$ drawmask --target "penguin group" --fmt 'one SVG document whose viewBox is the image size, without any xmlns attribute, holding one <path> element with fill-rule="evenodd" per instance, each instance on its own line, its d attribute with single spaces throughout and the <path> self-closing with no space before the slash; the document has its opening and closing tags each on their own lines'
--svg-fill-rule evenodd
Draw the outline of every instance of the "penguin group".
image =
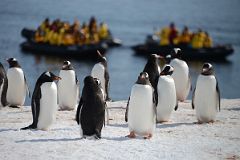
<svg viewBox="0 0 240 160">
<path fill-rule="evenodd" d="M 30 93 L 25 75 L 17 59 L 13 58 L 6 59 L 9 65 L 7 73 L 0 62 L 0 107 L 8 106 L 14 108 L 19 108 L 24 105 L 25 99 L 27 95 L 32 97 L 31 103 L 32 116 L 33 120 L 31 124 L 20 129 L 24 130 L 31 129 L 48 130 L 54 122 L 56 118 L 56 114 L 57 110 L 76 110 L 75 119 L 80 128 L 81 136 L 85 138 L 90 137 L 97 139 L 101 139 L 101 132 L 105 122 L 105 113 L 107 106 L 106 102 L 111 100 L 109 94 L 109 76 L 107 64 L 107 59 L 98 52 L 98 62 L 94 65 L 90 74 L 84 78 L 84 83 L 82 93 L 80 94 L 79 87 L 80 85 L 76 74 L 70 61 L 64 61 L 58 76 L 49 71 L 43 72 L 39 77 L 36 82 L 32 96 Z M 175 48 L 171 54 L 164 57 L 154 54 L 150 55 L 146 64 L 143 70 L 139 75 L 136 82 L 132 87 L 126 108 L 125 116 L 125 120 L 128 124 L 130 134 L 126 136 L 134 139 L 137 135 L 145 138 L 143 139 L 150 139 L 153 135 L 157 123 L 161 123 L 169 121 L 171 116 L 172 111 L 178 109 L 178 102 L 184 102 L 192 88 L 189 70 L 187 63 L 181 59 L 182 52 L 180 48 Z M 196 86 L 193 91 L 192 100 L 192 108 L 196 110 L 196 116 L 199 123 L 207 123 L 214 122 L 216 117 L 217 111 L 220 111 L 220 92 L 217 80 L 214 74 L 213 66 L 209 63 L 204 63 L 200 74 L 197 79 Z M 160 59 L 164 59 L 166 63 L 162 70 L 159 64 Z M 58 81 L 57 85 L 54 81 Z"/>
</svg>

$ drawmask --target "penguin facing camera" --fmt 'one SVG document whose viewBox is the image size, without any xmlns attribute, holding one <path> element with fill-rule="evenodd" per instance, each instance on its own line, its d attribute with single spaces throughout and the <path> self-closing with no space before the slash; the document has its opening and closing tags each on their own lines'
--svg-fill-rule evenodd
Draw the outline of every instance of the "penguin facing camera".
<svg viewBox="0 0 240 160">
<path fill-rule="evenodd" d="M 78 102 L 79 92 L 79 82 L 77 78 L 77 76 L 74 70 L 74 69 L 69 61 L 64 61 L 63 65 L 61 71 L 60 69 L 59 77 L 61 77 L 61 81 L 58 82 L 58 102 L 60 110 L 74 110 L 76 107 Z"/>
<path fill-rule="evenodd" d="M 23 106 L 25 101 L 26 95 L 27 94 L 28 94 L 30 98 L 30 92 L 27 83 L 26 78 L 23 71 L 16 58 L 11 58 L 7 59 L 7 61 L 9 64 L 9 68 L 7 71 L 8 86 L 7 91 L 7 102 L 9 103 L 9 107 L 18 108 L 21 106 Z"/>
<path fill-rule="evenodd" d="M 131 133 L 127 136 L 130 138 L 135 138 L 136 134 L 144 137 L 144 139 L 150 139 L 153 135 L 156 125 L 156 110 L 154 98 L 154 90 L 150 82 L 149 77 L 147 72 L 141 72 L 136 83 L 133 86 L 131 90 L 131 94 L 129 99 L 127 108 L 128 108 L 126 115 L 127 115 L 129 131 Z"/>
<path fill-rule="evenodd" d="M 218 86 L 218 82 L 214 74 L 213 66 L 209 63 L 204 63 L 201 74 L 198 76 L 195 89 L 194 89 L 192 101 L 192 108 L 196 110 L 196 116 L 199 123 L 205 123 L 214 122 L 216 117 L 217 111 L 219 110 L 220 112 L 220 91 Z"/>
</svg>

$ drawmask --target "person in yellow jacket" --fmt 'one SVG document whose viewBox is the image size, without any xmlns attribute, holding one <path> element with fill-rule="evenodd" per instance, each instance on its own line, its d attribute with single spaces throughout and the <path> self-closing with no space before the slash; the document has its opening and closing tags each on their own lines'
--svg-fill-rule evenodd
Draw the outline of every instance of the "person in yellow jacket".
<svg viewBox="0 0 240 160">
<path fill-rule="evenodd" d="M 200 49 L 198 48 L 203 48 L 204 41 L 206 36 L 204 32 L 203 32 L 200 28 L 198 32 L 194 34 L 192 41 L 192 43 L 191 43 L 193 48 Z"/>
<path fill-rule="evenodd" d="M 100 22 L 99 32 L 98 30 L 99 39 L 102 40 L 107 39 L 109 36 L 109 31 L 108 27 L 106 23 L 102 22 L 101 24 Z"/>
<path fill-rule="evenodd" d="M 213 44 L 212 39 L 206 31 L 205 34 L 206 35 L 205 38 L 203 45 L 203 47 L 207 48 L 211 48 Z"/>
<path fill-rule="evenodd" d="M 162 46 L 169 45 L 169 38 L 170 28 L 169 27 L 165 27 L 161 29 L 163 30 L 159 31 L 161 32 L 155 33 L 158 37 L 159 35 L 160 41 L 160 45 Z"/>
<path fill-rule="evenodd" d="M 179 44 L 183 45 L 187 45 L 190 44 L 191 40 L 192 34 L 189 30 L 187 26 L 185 26 L 182 32 L 182 33 L 179 37 Z"/>
</svg>

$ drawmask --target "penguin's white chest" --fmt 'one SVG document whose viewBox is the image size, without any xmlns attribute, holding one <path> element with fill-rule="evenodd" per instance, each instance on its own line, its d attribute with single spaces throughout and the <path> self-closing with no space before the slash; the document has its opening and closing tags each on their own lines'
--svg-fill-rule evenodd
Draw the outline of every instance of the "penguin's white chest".
<svg viewBox="0 0 240 160">
<path fill-rule="evenodd" d="M 176 58 L 171 61 L 170 65 L 174 67 L 174 71 L 172 75 L 173 78 L 175 82 L 176 91 L 178 100 L 183 101 L 186 99 L 189 93 L 191 85 L 189 78 L 189 70 L 188 66 L 185 61 Z"/>
<path fill-rule="evenodd" d="M 195 106 L 197 119 L 202 122 L 208 122 L 213 120 L 214 121 L 215 119 L 218 107 L 218 98 L 216 88 L 216 79 L 213 75 L 207 76 L 199 75 L 198 79 L 197 80 L 195 94 L 194 100 L 194 104 Z"/>
<path fill-rule="evenodd" d="M 73 70 L 61 70 L 59 74 L 59 77 L 61 77 L 61 79 L 58 83 L 58 97 L 59 107 L 62 109 L 71 109 L 69 110 L 75 109 L 76 105 L 77 105 L 79 89 L 77 83 L 76 85 L 75 71 Z"/>
<path fill-rule="evenodd" d="M 24 103 L 26 95 L 26 87 L 23 70 L 21 68 L 17 68 L 13 67 L 15 68 L 9 68 L 7 72 L 8 83 L 7 96 L 7 100 L 10 104 L 11 105 L 15 105 L 20 106 L 24 105 Z"/>
<path fill-rule="evenodd" d="M 133 131 L 137 134 L 141 135 L 145 135 L 153 132 L 155 128 L 155 120 L 156 122 L 153 100 L 153 90 L 151 86 L 147 85 L 144 85 L 136 84 L 132 87 L 131 94 L 129 103 L 128 118 L 128 124 L 130 132 Z"/>
<path fill-rule="evenodd" d="M 104 93 L 106 93 L 105 87 L 105 83 L 106 83 L 104 75 L 105 73 L 105 68 L 101 63 L 97 63 L 97 65 L 96 63 L 92 69 L 91 74 L 92 77 L 97 78 L 100 80 L 102 89 L 103 89 Z"/>
<path fill-rule="evenodd" d="M 158 97 L 157 114 L 157 121 L 160 122 L 168 121 L 173 110 L 176 105 L 176 93 L 174 81 L 172 77 L 168 75 L 169 76 L 160 76 L 159 79 L 157 88 L 158 90 Z"/>
<path fill-rule="evenodd" d="M 55 83 L 56 82 L 45 82 L 47 83 L 43 83 L 40 88 L 41 88 L 41 96 L 42 96 L 40 100 L 40 110 L 37 127 L 38 129 L 47 130 L 54 121 L 55 121 L 57 108 L 57 87 Z"/>
</svg>

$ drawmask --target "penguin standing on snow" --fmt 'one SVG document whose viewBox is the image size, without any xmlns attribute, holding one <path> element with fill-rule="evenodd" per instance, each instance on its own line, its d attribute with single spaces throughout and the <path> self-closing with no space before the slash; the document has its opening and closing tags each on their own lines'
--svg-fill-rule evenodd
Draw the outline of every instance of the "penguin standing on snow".
<svg viewBox="0 0 240 160">
<path fill-rule="evenodd" d="M 217 111 L 219 110 L 220 112 L 220 93 L 217 80 L 215 76 L 214 75 L 213 66 L 209 63 L 205 63 L 203 66 L 202 71 L 197 80 L 195 89 L 194 89 L 192 101 L 192 109 L 196 108 L 196 115 L 199 123 L 203 123 L 214 122 L 216 117 Z"/>
<path fill-rule="evenodd" d="M 2 106 L 4 107 L 8 105 L 6 98 L 7 89 L 8 85 L 8 81 L 7 77 L 6 72 L 2 64 L 0 62 L 0 107 Z"/>
<path fill-rule="evenodd" d="M 181 55 L 182 53 L 180 48 L 174 48 L 172 58 L 173 58 L 170 63 L 170 65 L 174 68 L 174 72 L 173 72 L 172 76 L 174 80 L 176 89 L 177 97 L 178 100 L 183 102 L 184 101 L 185 101 L 188 95 L 191 88 L 191 80 L 189 70 L 189 68 L 186 62 L 182 60 L 181 59 Z"/>
<path fill-rule="evenodd" d="M 173 79 L 171 76 L 174 71 L 174 69 L 172 66 L 168 65 L 166 65 L 160 74 L 159 80 L 158 81 L 158 85 L 157 87 L 159 91 L 161 91 L 163 92 L 159 92 L 158 96 L 157 113 L 157 122 L 164 122 L 168 121 L 173 110 L 173 109 L 177 110 L 178 106 L 178 103 L 176 95 L 175 84 Z"/>
<path fill-rule="evenodd" d="M 147 62 L 144 68 L 143 72 L 147 72 L 149 76 L 149 79 L 151 84 L 154 89 L 154 91 L 156 102 L 156 104 L 158 100 L 157 99 L 157 86 L 158 80 L 161 70 L 160 66 L 159 65 L 159 60 L 161 57 L 159 55 L 155 54 L 151 54 L 149 57 Z"/>
<path fill-rule="evenodd" d="M 77 104 L 79 91 L 79 85 L 77 77 L 75 72 L 70 62 L 68 61 L 64 61 L 63 65 L 61 71 L 60 69 L 59 77 L 61 77 L 61 81 L 58 82 L 58 103 L 61 110 L 74 110 Z"/>
<path fill-rule="evenodd" d="M 98 55 L 98 59 L 97 57 L 98 63 L 96 63 L 92 69 L 91 74 L 92 77 L 95 78 L 99 79 L 101 83 L 101 85 L 105 95 L 104 94 L 105 100 L 109 101 L 110 100 L 109 93 L 109 74 L 108 70 L 106 57 L 102 56 L 100 52 L 98 51 L 97 50 Z"/>
<path fill-rule="evenodd" d="M 152 136 L 156 125 L 156 121 L 154 96 L 154 90 L 149 80 L 149 78 L 148 73 L 144 72 L 142 72 L 138 77 L 138 78 L 137 82 L 133 85 L 127 108 L 128 108 L 128 113 L 127 111 L 128 117 L 128 125 L 130 133 L 128 136 L 130 138 L 135 138 L 136 134 L 142 136 L 146 139 L 150 139 Z"/>
<path fill-rule="evenodd" d="M 23 71 L 16 58 L 10 58 L 6 60 L 9 64 L 9 68 L 7 71 L 8 84 L 7 95 L 7 102 L 8 102 L 10 107 L 17 108 L 20 106 L 23 106 L 25 101 L 26 94 L 27 92 L 30 98 L 30 93 L 28 88 L 25 76 Z"/>
<path fill-rule="evenodd" d="M 103 91 L 102 93 L 101 87 L 100 80 L 96 79 L 91 76 L 87 76 L 84 80 L 84 87 L 83 89 L 81 98 L 77 109 L 76 118 L 77 123 L 80 125 L 82 131 L 83 137 L 89 136 L 93 136 L 97 139 L 101 139 L 101 131 L 104 123 L 105 117 L 105 110 L 106 104 L 104 98 Z"/>
<path fill-rule="evenodd" d="M 24 129 L 22 130 L 29 129 L 34 129 L 47 130 L 54 121 L 56 116 L 57 106 L 57 86 L 54 80 L 60 80 L 61 78 L 57 76 L 50 72 L 45 72 L 41 74 L 36 83 L 32 97 L 31 106 L 32 109 L 33 123 L 27 127 L 21 129 Z"/>
</svg>

